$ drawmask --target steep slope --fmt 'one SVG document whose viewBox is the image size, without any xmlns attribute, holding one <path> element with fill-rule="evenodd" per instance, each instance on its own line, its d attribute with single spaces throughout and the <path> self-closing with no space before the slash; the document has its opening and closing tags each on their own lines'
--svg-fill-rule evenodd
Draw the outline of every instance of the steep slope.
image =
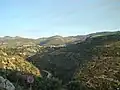
<svg viewBox="0 0 120 90">
<path fill-rule="evenodd" d="M 27 77 L 31 76 L 32 78 L 33 76 L 36 81 L 35 77 L 37 77 L 41 78 L 41 74 L 39 69 L 34 66 L 34 65 L 30 63 L 25 60 L 25 57 L 29 55 L 27 54 L 34 53 L 33 50 L 29 49 L 31 47 L 26 48 L 28 47 L 18 47 L 20 48 L 16 47 L 17 48 L 0 47 L 0 78 L 1 76 L 4 77 L 5 80 L 9 80 L 14 86 L 16 89 L 17 90 L 28 90 L 29 86 L 28 85 L 29 83 L 27 81 Z M 2 86 L 6 84 L 8 84 L 1 80 L 1 77 L 0 79 L 1 83 L 0 84 L 0 90 L 1 90 Z M 36 50 L 34 47 L 33 49 L 35 49 L 34 51 Z M 10 85 L 5 85 L 8 86 Z"/>
<path fill-rule="evenodd" d="M 6 83 L 7 82 L 11 83 L 15 88 L 15 90 L 30 90 L 28 89 L 32 88 L 32 90 L 61 90 L 62 86 L 61 81 L 59 79 L 53 78 L 43 78 L 41 74 L 39 69 L 37 68 L 32 64 L 26 61 L 25 58 L 31 56 L 31 52 L 32 54 L 32 55 L 39 51 L 40 52 L 45 51 L 43 47 L 41 47 L 39 45 L 35 46 L 19 46 L 11 48 L 5 47 L 0 47 L 0 82 L 1 80 L 0 85 L 0 90 L 7 90 L 2 87 L 8 88 L 9 85 L 10 88 L 10 84 Z M 2 79 L 1 78 L 1 77 L 5 79 L 4 80 Z M 31 78 L 33 82 L 29 82 L 31 81 Z M 5 85 L 7 86 L 4 86 Z M 10 89 L 7 89 L 8 90 Z"/>
<path fill-rule="evenodd" d="M 38 69 L 33 65 L 26 61 L 25 60 L 25 59 L 17 55 L 8 54 L 6 50 L 5 49 L 6 52 L 3 51 L 5 50 L 1 49 L 0 50 L 0 69 L 5 69 L 9 70 L 18 71 L 28 74 L 32 74 L 35 75 L 40 76 L 40 73 Z"/>
<path fill-rule="evenodd" d="M 91 46 L 94 46 L 91 51 L 92 55 L 92 59 L 87 59 L 90 61 L 86 64 L 85 64 L 83 68 L 78 70 L 80 71 L 76 75 L 76 81 L 82 81 L 83 84 L 90 89 L 95 90 L 114 90 L 119 89 L 120 85 L 120 78 L 119 80 L 120 76 L 119 77 L 120 69 L 120 46 L 119 48 L 120 42 L 120 34 L 118 33 L 115 34 L 109 35 L 98 37 L 96 37 L 92 38 L 91 42 L 89 42 L 93 45 Z"/>
<path fill-rule="evenodd" d="M 75 70 L 79 63 L 78 62 L 79 58 L 78 53 L 71 52 L 67 51 L 63 48 L 60 49 L 56 48 L 46 48 L 44 52 L 41 53 L 37 53 L 37 54 L 33 56 L 28 58 L 29 62 L 30 61 L 37 67 L 42 71 L 42 70 L 46 70 L 50 72 L 55 77 L 59 77 L 57 78 L 61 79 L 66 82 L 69 81 L 70 81 L 70 80 L 73 75 Z"/>
<path fill-rule="evenodd" d="M 51 73 L 53 77 L 56 77 L 63 81 L 64 85 L 67 90 L 82 90 L 79 88 L 86 88 L 83 90 L 91 90 L 89 89 L 96 90 L 115 90 L 120 87 L 120 75 L 119 77 L 120 69 L 120 46 L 119 48 L 120 42 L 120 33 L 118 32 L 113 32 L 111 33 L 102 33 L 90 35 L 88 35 L 88 37 L 83 39 L 82 42 L 78 39 L 79 40 L 75 43 L 68 44 L 66 47 L 41 47 L 38 45 L 27 45 L 19 46 L 12 48 L 6 48 L 1 47 L 0 51 L 1 63 L 0 67 L 6 70 L 6 69 L 19 71 L 23 73 L 28 73 L 40 76 L 39 70 L 41 71 L 47 71 Z M 47 84 L 49 88 L 52 88 L 55 82 L 51 82 L 51 79 L 49 82 L 49 79 L 45 79 L 42 83 L 40 77 L 38 81 L 38 78 L 35 83 L 36 84 L 32 86 L 35 88 L 37 84 L 38 88 L 38 89 L 43 88 L 45 89 L 47 87 L 42 87 Z M 50 37 L 50 41 L 61 38 L 61 36 L 56 36 L 51 38 Z M 48 46 L 49 45 L 51 45 L 55 42 L 50 43 L 50 44 L 46 42 Z M 24 60 L 27 58 L 27 59 L 30 63 Z M 65 40 L 59 39 L 63 42 Z M 76 37 L 75 38 L 80 38 L 78 37 L 80 36 Z M 39 69 L 38 71 L 37 67 L 36 69 L 37 66 Z M 69 38 L 73 38 L 75 37 L 71 37 Z M 33 66 L 34 64 L 36 67 Z M 9 39 L 9 37 L 6 38 Z"/>
<path fill-rule="evenodd" d="M 81 70 L 80 71 L 77 76 L 76 81 L 82 81 L 83 84 L 84 82 L 84 85 L 87 85 L 85 86 L 94 90 L 115 90 L 120 87 L 120 74 L 119 76 L 120 70 L 120 57 L 115 57 L 109 56 L 111 57 L 102 57 L 99 59 L 95 59 L 94 61 L 90 62 L 87 64 L 86 63 L 86 67 Z"/>
<path fill-rule="evenodd" d="M 92 61 L 93 58 L 99 58 L 98 56 L 102 53 L 104 53 L 100 51 L 106 46 L 116 42 L 120 41 L 120 34 L 119 33 L 113 34 L 103 36 L 95 37 L 88 37 L 85 41 L 75 44 L 71 44 L 66 46 L 68 47 L 50 48 L 46 48 L 46 51 L 42 53 L 38 53 L 28 59 L 36 66 L 40 69 L 46 70 L 52 73 L 54 77 L 55 76 L 58 77 L 64 81 L 62 82 L 67 82 L 71 80 L 76 73 L 83 65 L 89 61 Z M 98 48 L 98 47 L 102 47 L 102 48 Z M 112 53 L 113 55 L 113 52 Z"/>
</svg>

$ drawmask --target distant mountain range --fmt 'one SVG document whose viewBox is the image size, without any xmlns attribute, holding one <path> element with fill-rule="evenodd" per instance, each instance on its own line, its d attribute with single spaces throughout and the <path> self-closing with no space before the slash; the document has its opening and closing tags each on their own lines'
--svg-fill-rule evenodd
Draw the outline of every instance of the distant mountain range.
<svg viewBox="0 0 120 90">
<path fill-rule="evenodd" d="M 2 37 L 0 37 L 0 45 L 8 46 L 11 47 L 25 45 L 37 45 L 35 44 L 39 45 L 44 46 L 56 45 L 54 46 L 59 45 L 61 45 L 73 43 L 77 43 L 83 41 L 87 38 L 90 37 L 95 37 L 99 36 L 108 35 L 116 33 L 120 33 L 119 31 L 117 32 L 99 32 L 86 35 L 82 35 L 74 36 L 63 37 L 58 35 L 50 37 L 42 38 L 34 39 L 28 38 L 18 37 L 20 36 L 12 37 L 8 36 Z"/>
<path fill-rule="evenodd" d="M 10 47 L 14 46 L 27 45 L 25 44 L 29 45 L 33 45 L 38 44 L 42 46 L 58 45 L 61 45 L 74 42 L 80 40 L 81 41 L 85 39 L 86 38 L 85 34 L 84 36 L 74 36 L 64 37 L 56 35 L 56 36 L 49 37 L 47 38 L 42 38 L 34 39 L 19 37 L 20 36 L 12 37 L 8 36 L 2 37 L 0 37 L 0 44 L 6 46 L 10 46 Z"/>
</svg>

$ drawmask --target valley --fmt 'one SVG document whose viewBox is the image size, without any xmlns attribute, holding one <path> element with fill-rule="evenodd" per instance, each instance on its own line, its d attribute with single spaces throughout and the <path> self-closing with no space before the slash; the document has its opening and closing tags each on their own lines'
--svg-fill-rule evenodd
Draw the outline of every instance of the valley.
<svg viewBox="0 0 120 90">
<path fill-rule="evenodd" d="M 39 39 L 28 39 L 20 37 L 15 38 L 5 37 L 0 39 L 2 44 L 0 46 L 0 76 L 4 77 L 4 78 L 9 80 L 14 85 L 16 90 L 28 90 L 30 86 L 28 85 L 32 85 L 32 89 L 35 90 L 115 90 L 119 88 L 120 88 L 120 74 L 119 76 L 120 70 L 120 33 L 119 31 L 117 32 L 107 32 L 95 33 L 87 35 L 79 36 L 73 36 L 67 37 L 55 36 L 47 38 L 43 40 Z M 22 76 L 33 76 L 35 81 L 31 84 L 26 81 L 27 77 L 22 78 L 24 77 Z M 20 42 L 19 44 L 17 43 Z"/>
</svg>

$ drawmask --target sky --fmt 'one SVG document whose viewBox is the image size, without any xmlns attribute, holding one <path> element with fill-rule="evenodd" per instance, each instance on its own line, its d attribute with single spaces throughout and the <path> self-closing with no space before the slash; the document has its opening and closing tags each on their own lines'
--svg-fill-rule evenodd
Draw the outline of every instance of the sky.
<svg viewBox="0 0 120 90">
<path fill-rule="evenodd" d="M 67 36 L 76 35 L 81 35 L 96 32 L 106 31 L 110 31 L 119 30 L 120 28 L 120 0 L 0 0 L 0 36 L 18 36 L 29 37 L 33 38 L 50 36 L 57 35 Z"/>
</svg>

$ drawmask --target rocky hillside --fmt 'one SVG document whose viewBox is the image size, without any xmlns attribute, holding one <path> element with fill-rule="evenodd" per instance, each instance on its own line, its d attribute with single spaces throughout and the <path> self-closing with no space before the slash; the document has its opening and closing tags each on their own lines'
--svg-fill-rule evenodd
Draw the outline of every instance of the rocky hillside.
<svg viewBox="0 0 120 90">
<path fill-rule="evenodd" d="M 0 48 L 0 68 L 2 69 L 6 69 L 10 70 L 23 72 L 26 73 L 30 73 L 36 75 L 40 75 L 40 73 L 38 69 L 33 65 L 28 62 L 21 56 L 20 55 L 24 53 L 20 52 L 19 53 L 18 55 L 17 52 L 18 54 L 17 50 L 16 50 L 12 48 Z"/>
<path fill-rule="evenodd" d="M 94 51 L 93 56 L 91 60 L 93 61 L 90 61 L 86 64 L 84 68 L 82 68 L 77 75 L 76 81 L 77 80 L 79 80 L 83 82 L 86 86 L 87 87 L 91 88 L 95 90 L 97 89 L 98 90 L 104 89 L 105 90 L 115 90 L 120 87 L 120 78 L 119 80 L 120 76 L 119 77 L 120 69 L 120 49 L 119 44 L 120 46 L 120 41 L 119 34 L 116 35 L 104 36 L 105 37 L 93 38 L 97 40 L 98 39 L 100 40 L 101 38 L 102 43 L 93 42 L 97 44 L 98 45 L 94 46 L 93 51 L 93 53 Z"/>
<path fill-rule="evenodd" d="M 29 83 L 25 82 L 23 82 L 24 80 L 17 74 L 15 74 L 16 71 L 21 73 L 23 76 L 26 72 L 29 75 L 34 75 L 34 83 L 32 83 L 32 86 L 33 90 L 40 90 L 38 89 L 47 90 L 119 90 L 120 86 L 120 74 L 119 76 L 120 70 L 120 32 L 114 32 L 106 33 L 108 32 L 104 32 L 102 33 L 98 33 L 87 35 L 87 37 L 85 38 L 79 36 L 77 37 L 69 37 L 72 38 L 82 38 L 82 40 L 78 39 L 78 40 L 72 43 L 68 43 L 66 47 L 47 47 L 34 44 L 32 45 L 23 45 L 12 47 L 6 47 L 1 45 L 0 48 L 0 56 L 1 60 L 0 67 L 1 68 L 0 75 L 6 78 L 12 82 L 15 87 L 18 90 L 18 87 L 22 88 L 20 90 L 28 90 L 29 88 Z M 61 36 L 50 37 L 49 39 L 46 43 L 50 42 L 49 46 L 53 44 L 52 40 L 59 40 L 64 41 Z M 41 77 L 42 74 L 46 72 L 51 75 L 48 77 Z M 9 76 L 14 76 L 15 80 L 11 77 Z M 19 80 L 16 78 L 20 78 Z M 9 37 L 6 38 L 9 39 Z M 44 41 L 46 40 L 45 38 Z"/>
<path fill-rule="evenodd" d="M 88 37 L 85 41 L 75 44 L 71 44 L 66 46 L 68 47 L 48 48 L 47 47 L 46 52 L 41 53 L 37 53 L 37 54 L 29 58 L 30 61 L 39 68 L 42 69 L 44 69 L 52 73 L 53 75 L 53 76 L 57 77 L 62 80 L 66 83 L 70 82 L 72 80 L 76 82 L 80 82 L 87 88 L 96 90 L 101 90 L 100 88 L 102 88 L 102 90 L 105 90 L 112 88 L 112 90 L 119 87 L 119 78 L 120 77 L 116 77 L 114 72 L 116 72 L 117 76 L 118 76 L 119 68 L 119 56 L 120 50 L 119 46 L 120 40 L 120 33 L 119 32 L 111 33 L 107 35 L 100 35 L 93 37 Z M 74 83 L 70 83 L 68 86 L 73 84 Z M 106 87 L 102 85 L 107 85 L 107 87 Z M 105 81 L 102 79 L 105 78 Z M 107 84 L 102 84 L 102 83 L 106 83 Z M 78 90 L 80 89 L 76 89 L 74 90 Z M 87 81 L 92 80 L 89 82 Z M 109 81 L 112 80 L 111 82 Z M 111 84 L 113 84 L 114 82 L 114 85 Z M 96 78 L 97 76 L 97 80 Z M 107 81 L 108 79 L 108 83 Z"/>
<path fill-rule="evenodd" d="M 35 67 L 32 63 L 29 63 L 29 62 L 25 60 L 25 57 L 29 55 L 31 53 L 35 53 L 36 48 L 35 50 L 34 46 L 31 50 L 29 46 L 28 48 L 24 47 L 18 48 L 19 47 L 14 48 L 0 47 L 0 78 L 1 76 L 0 81 L 1 81 L 0 86 L 0 90 L 1 90 L 2 86 L 4 86 L 4 81 L 1 80 L 5 80 L 1 78 L 4 77 L 5 79 L 6 81 L 6 79 L 10 80 L 11 83 L 13 83 L 13 85 L 18 85 L 19 83 L 19 87 L 24 84 L 23 81 L 23 80 L 27 80 L 26 79 L 27 74 L 29 76 L 41 77 L 41 74 L 39 69 Z M 25 87 L 27 84 L 27 82 L 26 85 L 24 85 L 24 89 Z M 16 86 L 15 86 L 16 88 L 18 87 Z M 18 88 L 17 90 L 19 90 Z"/>
</svg>

